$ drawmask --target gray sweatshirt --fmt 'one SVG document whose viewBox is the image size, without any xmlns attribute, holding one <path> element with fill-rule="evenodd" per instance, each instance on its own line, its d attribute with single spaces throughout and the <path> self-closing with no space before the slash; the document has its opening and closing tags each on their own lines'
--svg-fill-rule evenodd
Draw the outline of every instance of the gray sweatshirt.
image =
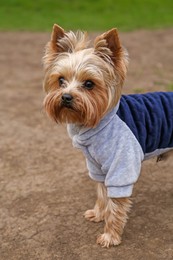
<svg viewBox="0 0 173 260">
<path fill-rule="evenodd" d="M 86 161 L 89 172 L 89 176 L 94 180 L 100 182 L 104 182 L 107 189 L 107 196 L 114 198 L 127 197 L 131 196 L 134 184 L 137 181 L 140 174 L 142 160 L 152 157 L 173 149 L 173 109 L 170 110 L 170 104 L 168 104 L 170 114 L 165 107 L 167 102 L 163 103 L 163 95 L 165 99 L 173 101 L 173 94 L 156 93 L 156 94 L 133 95 L 123 96 L 117 106 L 102 119 L 96 128 L 90 128 L 80 127 L 70 123 L 67 128 L 73 143 L 73 146 L 82 150 L 86 158 Z M 165 140 L 162 137 L 157 127 L 157 121 L 160 125 L 161 120 L 163 116 L 163 123 L 159 129 L 165 128 L 162 135 L 165 135 Z M 165 118 L 168 118 L 172 123 L 172 124 L 168 123 L 170 129 L 166 127 Z M 158 100 L 158 104 L 153 105 L 155 101 L 151 102 L 152 98 L 154 100 Z M 164 107 L 164 109 L 159 107 L 161 103 Z M 162 111 L 162 114 L 156 115 Z M 151 109 L 149 109 L 150 103 L 151 105 Z M 156 145 L 157 141 L 159 145 Z"/>
</svg>

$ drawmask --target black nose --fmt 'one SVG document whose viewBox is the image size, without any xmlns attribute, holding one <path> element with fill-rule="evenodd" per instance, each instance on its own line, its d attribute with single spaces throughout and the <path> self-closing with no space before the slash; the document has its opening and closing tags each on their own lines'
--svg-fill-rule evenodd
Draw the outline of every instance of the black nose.
<svg viewBox="0 0 173 260">
<path fill-rule="evenodd" d="M 62 101 L 64 105 L 70 105 L 72 103 L 73 97 L 72 95 L 66 93 L 62 95 Z"/>
</svg>

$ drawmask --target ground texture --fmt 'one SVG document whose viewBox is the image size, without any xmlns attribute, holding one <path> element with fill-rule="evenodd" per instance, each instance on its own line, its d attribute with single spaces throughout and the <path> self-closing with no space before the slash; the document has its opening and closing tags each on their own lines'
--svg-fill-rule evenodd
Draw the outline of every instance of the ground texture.
<svg viewBox="0 0 173 260">
<path fill-rule="evenodd" d="M 95 183 L 89 179 L 82 153 L 73 148 L 67 135 L 65 127 L 56 125 L 47 118 L 42 108 L 42 102 L 44 95 L 42 89 L 42 71 L 41 60 L 45 43 L 49 39 L 49 34 L 44 33 L 0 33 L 0 77 L 1 81 L 0 90 L 0 217 L 0 260 L 20 260 L 52 260 L 56 259 L 65 260 L 100 260 L 104 259 L 113 260 L 156 260 L 173 260 L 173 159 L 164 162 L 156 163 L 155 159 L 145 162 L 142 169 L 141 177 L 135 187 L 133 195 L 133 208 L 129 216 L 129 220 L 123 236 L 123 242 L 120 246 L 108 249 L 104 249 L 95 244 L 96 236 L 103 231 L 103 223 L 96 224 L 88 222 L 83 218 L 83 213 L 93 206 L 96 195 L 95 190 Z M 130 64 L 128 76 L 124 89 L 124 93 L 144 92 L 158 90 L 168 90 L 173 82 L 173 29 L 161 31 L 141 31 L 121 34 L 122 41 L 130 53 Z"/>
</svg>

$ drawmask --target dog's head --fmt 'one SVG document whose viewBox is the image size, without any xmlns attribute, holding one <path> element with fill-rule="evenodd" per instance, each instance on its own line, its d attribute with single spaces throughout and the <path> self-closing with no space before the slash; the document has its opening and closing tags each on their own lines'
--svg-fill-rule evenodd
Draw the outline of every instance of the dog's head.
<svg viewBox="0 0 173 260">
<path fill-rule="evenodd" d="M 71 31 L 66 33 L 62 28 L 57 25 L 54 25 L 50 42 L 47 43 L 45 55 L 43 59 L 45 71 L 44 88 L 47 94 L 44 101 L 44 105 L 48 115 L 58 123 L 73 123 L 83 125 L 89 127 L 94 127 L 98 124 L 102 117 L 116 105 L 121 95 L 121 89 L 126 75 L 127 63 L 127 55 L 120 43 L 117 30 L 113 29 L 101 35 L 96 38 L 92 47 L 89 47 L 86 34 L 79 31 L 75 34 Z"/>
</svg>

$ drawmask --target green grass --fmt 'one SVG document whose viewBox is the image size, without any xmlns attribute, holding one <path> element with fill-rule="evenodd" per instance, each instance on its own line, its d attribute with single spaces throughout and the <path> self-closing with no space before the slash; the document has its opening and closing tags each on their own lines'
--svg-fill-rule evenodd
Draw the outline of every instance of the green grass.
<svg viewBox="0 0 173 260">
<path fill-rule="evenodd" d="M 173 83 L 170 83 L 167 87 L 168 92 L 169 91 L 173 91 Z"/>
<path fill-rule="evenodd" d="M 173 0 L 85 0 L 19 0 L 0 0 L 0 30 L 20 30 L 43 31 L 49 31 L 54 23 L 57 23 L 67 29 L 78 29 L 94 31 L 95 30 L 106 30 L 113 27 L 117 27 L 122 31 L 126 31 L 143 28 L 150 29 L 170 27 L 173 26 Z"/>
</svg>

